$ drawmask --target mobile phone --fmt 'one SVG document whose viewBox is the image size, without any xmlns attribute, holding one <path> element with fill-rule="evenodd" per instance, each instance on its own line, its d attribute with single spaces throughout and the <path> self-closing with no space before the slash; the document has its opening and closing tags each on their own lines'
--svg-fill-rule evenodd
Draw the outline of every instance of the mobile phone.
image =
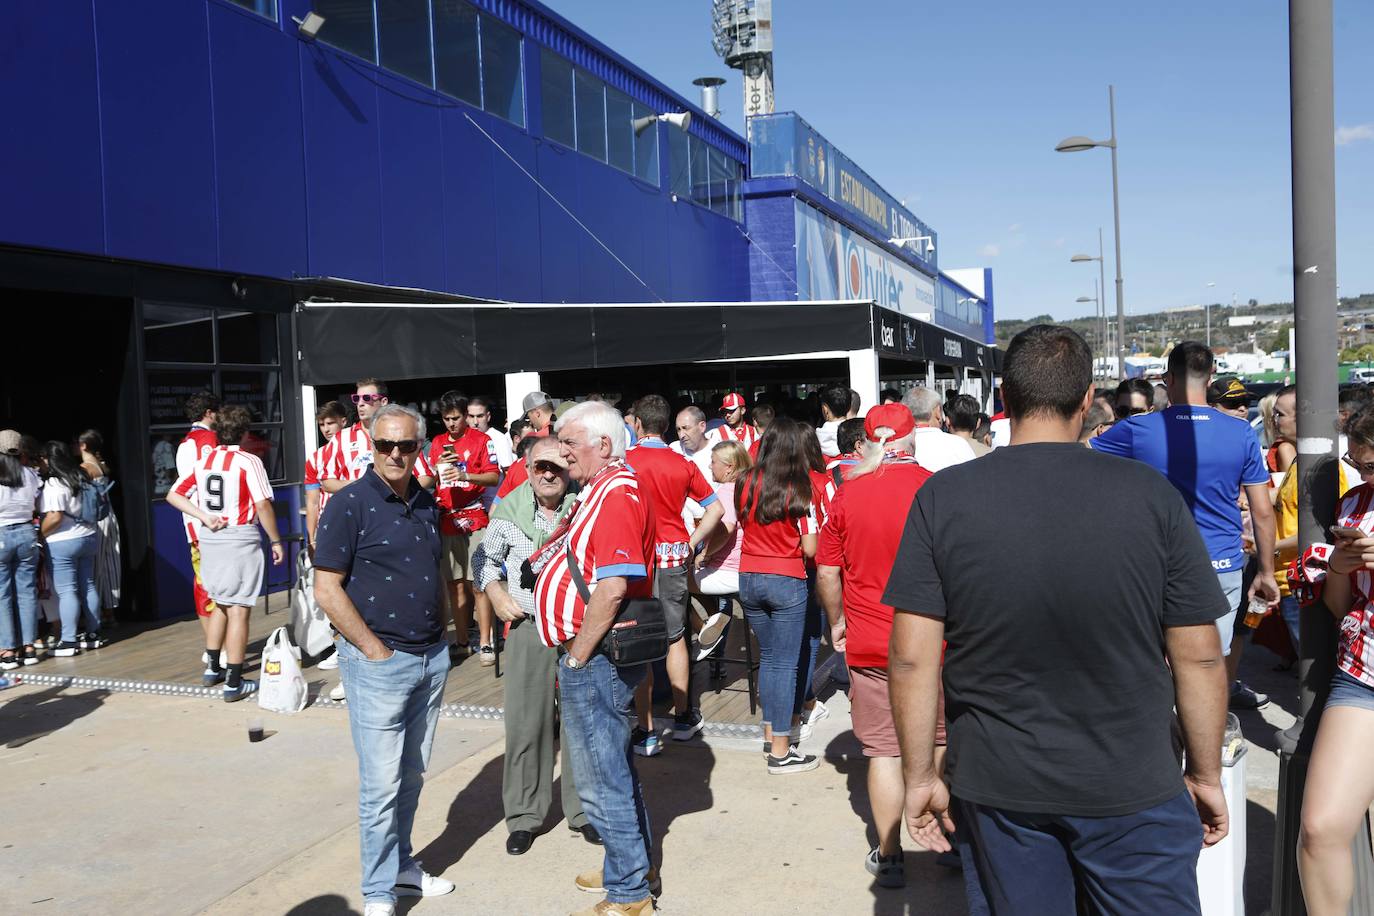
<svg viewBox="0 0 1374 916">
<path fill-rule="evenodd" d="M 441 460 L 451 461 L 456 459 L 456 450 L 451 444 L 444 446 L 441 452 Z"/>
<path fill-rule="evenodd" d="M 1355 540 L 1370 537 L 1369 533 L 1359 528 L 1354 527 L 1336 526 L 1332 526 L 1329 530 L 1330 535 L 1334 538 L 1338 538 L 1350 540 Z"/>
</svg>

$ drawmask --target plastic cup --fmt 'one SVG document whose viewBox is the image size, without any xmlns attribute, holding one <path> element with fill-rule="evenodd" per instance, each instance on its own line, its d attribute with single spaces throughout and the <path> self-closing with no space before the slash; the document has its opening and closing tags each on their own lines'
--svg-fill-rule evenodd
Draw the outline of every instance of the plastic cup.
<svg viewBox="0 0 1374 916">
<path fill-rule="evenodd" d="M 248 729 L 249 739 L 251 743 L 256 743 L 261 742 L 264 738 L 264 730 L 263 721 L 259 718 L 248 719 Z"/>
</svg>

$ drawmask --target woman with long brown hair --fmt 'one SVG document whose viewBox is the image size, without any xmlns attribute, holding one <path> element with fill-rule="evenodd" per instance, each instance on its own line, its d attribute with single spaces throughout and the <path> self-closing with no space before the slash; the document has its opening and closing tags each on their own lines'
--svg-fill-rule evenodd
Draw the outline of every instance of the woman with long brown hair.
<svg viewBox="0 0 1374 916">
<path fill-rule="evenodd" d="M 758 464 L 745 473 L 736 486 L 735 501 L 738 522 L 743 534 L 740 560 L 739 597 L 748 621 L 758 639 L 760 652 L 759 693 L 770 774 L 780 775 L 816 769 L 818 762 L 815 756 L 803 756 L 790 745 L 793 719 L 801 714 L 803 691 L 798 691 L 798 667 L 808 610 L 806 559 L 815 555 L 818 528 L 812 501 L 813 488 L 807 458 L 806 436 L 815 439 L 813 430 L 782 416 L 770 424 L 761 441 Z"/>
</svg>

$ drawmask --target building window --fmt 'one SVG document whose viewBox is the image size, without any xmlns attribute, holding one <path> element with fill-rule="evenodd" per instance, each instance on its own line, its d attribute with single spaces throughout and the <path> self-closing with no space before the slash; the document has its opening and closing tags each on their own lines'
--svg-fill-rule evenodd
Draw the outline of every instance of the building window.
<svg viewBox="0 0 1374 916">
<path fill-rule="evenodd" d="M 634 148 L 635 138 L 633 126 L 634 104 L 628 95 L 608 86 L 606 90 L 606 115 L 608 160 L 609 164 L 627 173 L 634 174 Z"/>
<path fill-rule="evenodd" d="M 521 33 L 487 16 L 482 16 L 480 26 L 480 42 L 483 90 L 483 109 L 521 127 L 525 124 L 524 107 Z"/>
<path fill-rule="evenodd" d="M 543 126 L 543 135 L 547 138 L 570 148 L 576 148 L 575 122 L 573 92 L 573 68 L 571 62 L 545 49 L 541 49 L 541 95 Z"/>
<path fill-rule="evenodd" d="M 658 142 L 659 129 L 656 121 L 634 136 L 634 173 L 640 180 L 659 186 Z M 646 106 L 636 103 L 633 107 L 633 120 L 655 117 L 656 113 Z M 672 128 L 673 132 L 681 134 L 676 128 Z"/>
<path fill-rule="evenodd" d="M 686 132 L 673 128 L 666 131 L 668 142 L 670 189 L 679 199 L 691 199 L 691 189 L 690 146 L 692 138 Z"/>
<path fill-rule="evenodd" d="M 698 137 L 690 136 L 691 178 L 691 200 L 705 207 L 710 208 L 710 156 L 708 151 L 710 147 Z"/>
<path fill-rule="evenodd" d="M 278 17 L 276 0 L 227 0 L 231 3 L 253 12 L 270 20 L 277 21 Z"/>
<path fill-rule="evenodd" d="M 602 161 L 606 162 L 606 133 L 604 84 L 599 80 L 580 70 L 576 70 L 574 77 L 577 150 Z"/>
<path fill-rule="evenodd" d="M 437 87 L 440 91 L 481 108 L 481 79 L 477 20 L 479 14 L 464 0 L 433 0 L 433 17 Z"/>
<path fill-rule="evenodd" d="M 433 86 L 429 0 L 386 0 L 377 4 L 377 28 L 380 46 L 380 63 L 382 67 L 428 86 Z"/>
<path fill-rule="evenodd" d="M 319 33 L 320 41 L 375 63 L 376 56 L 373 0 L 314 0 L 314 10 L 326 19 Z"/>
</svg>

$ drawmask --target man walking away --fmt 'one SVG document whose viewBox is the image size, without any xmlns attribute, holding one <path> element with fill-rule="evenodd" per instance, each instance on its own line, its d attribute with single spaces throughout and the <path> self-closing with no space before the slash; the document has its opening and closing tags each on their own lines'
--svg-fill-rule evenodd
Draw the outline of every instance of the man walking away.
<svg viewBox="0 0 1374 916">
<path fill-rule="evenodd" d="M 1004 381 L 1005 403 L 1012 425 L 1010 445 L 974 462 L 940 472 L 920 488 L 913 503 L 883 602 L 896 608 L 889 663 L 891 697 L 905 775 L 907 825 L 918 844 L 941 852 L 950 848 L 940 828 L 952 829 L 951 804 L 959 806 L 959 841 L 975 862 L 992 913 L 1075 913 L 1078 884 L 1094 912 L 1199 914 L 1196 858 L 1228 833 L 1226 805 L 1220 782 L 1220 754 L 1227 691 L 1215 621 L 1229 610 L 1185 501 L 1161 476 L 1140 465 L 1085 449 L 1077 441 L 1091 398 L 1091 351 L 1071 328 L 1036 325 L 1017 335 L 1008 349 Z M 949 641 L 943 668 L 948 736 L 947 787 L 936 773 L 934 750 L 943 639 Z M 1175 705 L 1187 762 L 1182 772 L 1172 746 Z M 1102 493 L 1113 494 L 1115 524 L 1099 522 Z M 1015 549 L 987 550 L 989 523 L 1001 542 Z"/>
<path fill-rule="evenodd" d="M 210 391 L 200 391 L 188 397 L 184 406 L 184 412 L 191 425 L 186 435 L 179 443 L 175 455 L 177 480 L 193 476 L 196 465 L 220 443 L 212 427 L 222 402 Z M 199 544 L 199 524 L 192 515 L 184 514 L 183 518 L 190 552 L 193 584 L 193 604 L 202 628 L 206 647 L 202 659 L 208 666 L 211 652 L 218 653 L 222 648 L 226 623 L 224 614 L 207 595 L 201 573 L 201 556 Z"/>
<path fill-rule="evenodd" d="M 828 459 L 837 457 L 840 453 L 837 441 L 837 428 L 849 415 L 851 393 L 849 388 L 842 386 L 828 386 L 820 392 L 820 406 L 823 423 L 817 430 L 817 435 L 823 456 Z"/>
<path fill-rule="evenodd" d="M 944 420 L 942 402 L 939 394 L 927 388 L 918 388 L 911 389 L 905 400 L 905 404 L 912 414 L 916 425 L 914 456 L 921 465 L 933 473 L 950 466 L 973 460 L 976 456 L 969 442 L 944 430 Z"/>
</svg>

